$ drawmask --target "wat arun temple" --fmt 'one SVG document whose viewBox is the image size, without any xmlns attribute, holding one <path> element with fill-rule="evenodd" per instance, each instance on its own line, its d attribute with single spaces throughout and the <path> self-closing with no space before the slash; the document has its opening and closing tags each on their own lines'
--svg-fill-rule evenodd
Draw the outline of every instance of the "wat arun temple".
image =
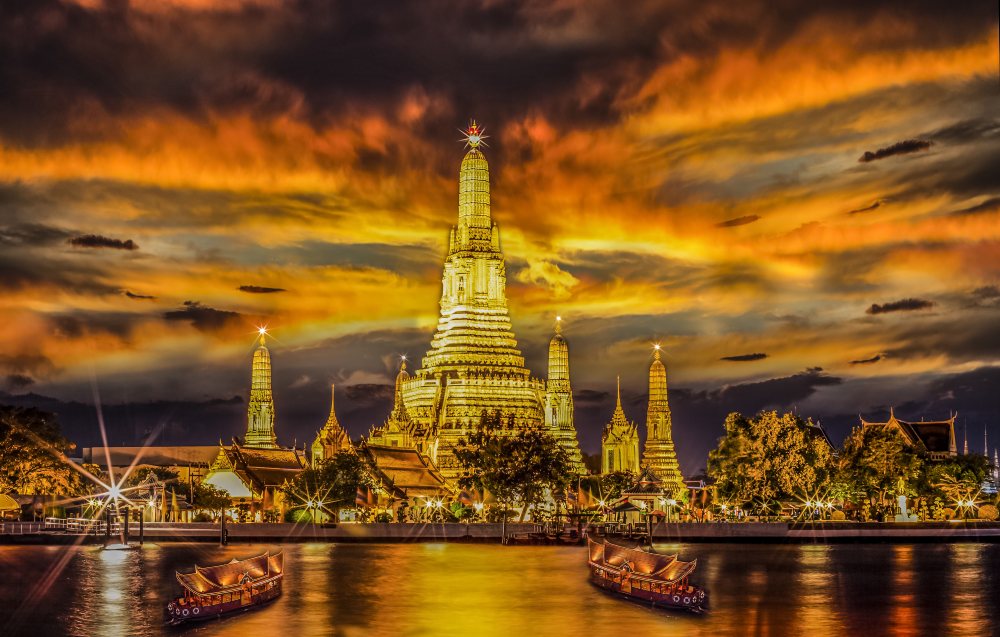
<svg viewBox="0 0 1000 637">
<path fill-rule="evenodd" d="M 489 165 L 482 151 L 483 139 L 481 128 L 473 122 L 466 132 L 468 150 L 460 167 L 458 221 L 450 232 L 443 272 L 438 325 L 420 369 L 408 376 L 404 367 L 396 381 L 396 401 L 388 423 L 371 433 L 368 439 L 391 443 L 400 438 L 429 454 L 446 478 L 453 479 L 460 474 L 452 452 L 458 441 L 479 425 L 485 416 L 498 419 L 502 427 L 514 431 L 543 428 L 551 433 L 568 453 L 576 473 L 585 472 L 575 430 L 569 373 L 568 346 L 558 330 L 550 344 L 548 382 L 535 377 L 526 366 L 512 327 L 506 296 L 506 270 L 499 229 L 491 215 Z"/>
<path fill-rule="evenodd" d="M 274 403 L 271 393 L 271 361 L 261 329 L 260 345 L 254 355 L 246 436 L 227 449 L 221 445 L 207 481 L 232 493 L 244 483 L 251 497 L 274 490 L 288 474 L 344 451 L 366 454 L 371 465 L 393 473 L 384 481 L 397 485 L 408 477 L 420 482 L 400 491 L 412 494 L 422 488 L 434 493 L 452 487 L 462 472 L 453 453 L 459 442 L 487 420 L 508 434 L 538 429 L 549 433 L 568 454 L 574 474 L 587 474 L 575 429 L 568 346 L 558 317 L 549 345 L 547 379 L 536 378 L 526 366 L 513 329 L 506 296 L 506 269 L 499 228 L 491 216 L 489 165 L 481 147 L 485 146 L 483 131 L 474 121 L 465 132 L 467 150 L 459 171 L 458 223 L 451 228 L 444 262 L 438 324 L 420 367 L 411 373 L 404 358 L 394 383 L 393 406 L 386 420 L 355 445 L 339 423 L 332 400 L 328 420 L 318 432 L 309 452 L 277 446 Z M 657 346 L 650 369 L 646 443 L 640 466 L 637 427 L 625 419 L 620 400 L 612 421 L 605 427 L 602 442 L 602 471 L 651 472 L 667 492 L 678 493 L 685 489 L 674 448 L 665 369 Z M 261 475 L 256 485 L 248 476 Z"/>
</svg>

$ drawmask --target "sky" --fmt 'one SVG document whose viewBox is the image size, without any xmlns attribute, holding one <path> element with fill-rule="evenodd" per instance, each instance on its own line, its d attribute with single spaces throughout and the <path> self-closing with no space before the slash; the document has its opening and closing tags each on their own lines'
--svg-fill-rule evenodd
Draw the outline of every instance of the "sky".
<svg viewBox="0 0 1000 637">
<path fill-rule="evenodd" d="M 243 433 L 255 326 L 269 326 L 279 440 L 310 441 L 329 413 L 329 383 L 336 383 L 339 421 L 355 436 L 384 421 L 391 407 L 391 383 L 401 353 L 416 361 L 426 352 L 436 319 L 448 229 L 456 221 L 460 133 L 471 117 L 487 128 L 495 219 L 501 228 L 513 325 L 530 368 L 541 378 L 555 315 L 564 317 L 581 445 L 593 454 L 613 409 L 615 376 L 621 375 L 625 413 L 644 429 L 646 375 L 654 342 L 664 346 L 678 451 L 685 474 L 700 471 L 729 411 L 790 410 L 822 422 L 837 443 L 860 417 L 945 418 L 958 411 L 958 432 L 980 451 L 984 428 L 1000 444 L 1000 49 L 997 2 L 716 1 L 464 2 L 331 3 L 223 0 L 43 1 L 0 4 L 0 400 L 57 411 L 66 432 L 83 446 L 98 443 L 95 402 L 102 404 L 112 444 L 133 444 L 153 431 L 161 444 L 210 443 Z"/>
</svg>

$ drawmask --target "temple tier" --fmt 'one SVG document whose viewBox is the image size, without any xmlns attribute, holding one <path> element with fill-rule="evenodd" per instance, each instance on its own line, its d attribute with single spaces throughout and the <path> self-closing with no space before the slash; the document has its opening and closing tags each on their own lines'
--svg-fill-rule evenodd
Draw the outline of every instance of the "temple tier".
<svg viewBox="0 0 1000 637">
<path fill-rule="evenodd" d="M 438 325 L 420 369 L 411 376 L 397 378 L 397 397 L 392 416 L 383 428 L 372 432 L 376 441 L 392 437 L 398 445 L 414 446 L 430 456 L 449 480 L 460 474 L 452 452 L 459 440 L 482 422 L 484 417 L 499 418 L 502 425 L 512 431 L 546 427 L 568 451 L 578 472 L 584 472 L 572 418 L 572 402 L 568 380 L 568 349 L 565 362 L 566 377 L 551 383 L 551 397 L 545 381 L 532 377 L 517 346 L 507 305 L 505 262 L 501 249 L 499 229 L 491 217 L 488 162 L 479 147 L 481 138 L 477 132 L 468 136 L 470 148 L 462 161 L 459 178 L 459 221 L 450 232 L 447 256 L 444 263 Z"/>
<path fill-rule="evenodd" d="M 660 358 L 660 349 L 657 345 L 649 372 L 649 392 L 647 412 L 647 438 L 643 454 L 642 465 L 652 470 L 661 481 L 665 491 L 679 493 L 686 489 L 680 470 L 672 438 L 672 421 L 668 398 L 666 370 Z"/>
<path fill-rule="evenodd" d="M 246 446 L 257 448 L 273 449 L 278 448 L 274 426 L 275 414 L 271 386 L 271 362 L 269 352 L 265 345 L 265 335 L 261 333 L 260 344 L 253 357 L 250 399 L 248 406 L 248 422 L 245 440 Z"/>
</svg>

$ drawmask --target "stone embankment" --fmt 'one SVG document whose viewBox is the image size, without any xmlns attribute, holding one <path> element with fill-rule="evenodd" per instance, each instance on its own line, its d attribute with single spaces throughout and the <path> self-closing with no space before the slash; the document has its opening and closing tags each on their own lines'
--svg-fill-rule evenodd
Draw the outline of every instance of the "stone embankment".
<svg viewBox="0 0 1000 637">
<path fill-rule="evenodd" d="M 723 543 L 746 542 L 775 543 L 892 542 L 1000 542 L 1000 523 L 970 521 L 943 523 L 861 523 L 839 522 L 809 523 L 660 523 L 651 528 L 655 543 L 689 542 Z M 369 524 L 344 523 L 337 525 L 269 524 L 227 524 L 228 542 L 258 543 L 338 542 L 345 543 L 468 542 L 495 543 L 505 537 L 524 536 L 539 531 L 534 524 L 463 524 L 459 523 Z M 59 544 L 104 543 L 104 533 L 85 534 L 47 529 L 40 523 L 5 523 L 0 526 L 0 544 Z M 145 525 L 143 539 L 147 542 L 217 542 L 221 539 L 219 525 L 210 523 L 150 523 Z M 639 541 L 645 541 L 646 527 L 636 526 L 631 533 L 614 533 L 607 537 Z M 131 543 L 139 540 L 138 524 L 132 523 L 129 534 Z M 602 532 L 595 527 L 591 535 L 598 535 Z"/>
</svg>

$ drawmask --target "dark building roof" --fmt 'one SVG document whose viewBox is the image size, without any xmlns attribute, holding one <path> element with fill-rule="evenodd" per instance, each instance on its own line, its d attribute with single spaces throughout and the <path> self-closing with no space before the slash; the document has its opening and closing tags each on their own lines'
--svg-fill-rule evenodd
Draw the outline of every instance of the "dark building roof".
<svg viewBox="0 0 1000 637">
<path fill-rule="evenodd" d="M 362 443 L 359 448 L 362 457 L 370 468 L 374 477 L 397 498 L 424 497 L 443 497 L 451 495 L 452 491 L 439 471 L 429 459 L 413 448 L 395 447 Z"/>
<path fill-rule="evenodd" d="M 232 446 L 223 450 L 235 474 L 247 485 L 253 485 L 253 490 L 259 493 L 266 487 L 276 487 L 293 478 L 305 468 L 304 452 L 294 449 L 280 448 L 272 449 L 247 447 L 234 438 Z M 215 448 L 218 455 L 219 448 Z"/>
<path fill-rule="evenodd" d="M 863 427 L 886 427 L 895 428 L 900 432 L 910 445 L 923 447 L 934 459 L 957 456 L 957 450 L 954 433 L 954 422 L 957 415 L 952 415 L 950 419 L 938 421 L 923 421 L 917 422 L 898 420 L 891 409 L 889 420 L 885 422 L 871 422 L 861 419 Z"/>
</svg>

